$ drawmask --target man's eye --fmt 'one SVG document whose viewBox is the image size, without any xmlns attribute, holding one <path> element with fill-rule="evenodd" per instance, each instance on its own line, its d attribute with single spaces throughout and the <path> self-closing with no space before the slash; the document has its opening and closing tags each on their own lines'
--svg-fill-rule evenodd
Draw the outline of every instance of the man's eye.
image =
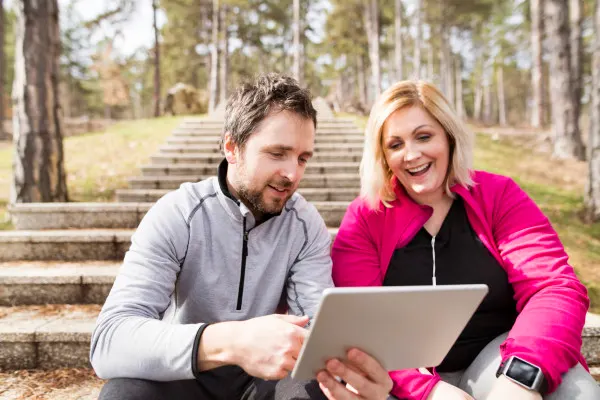
<svg viewBox="0 0 600 400">
<path fill-rule="evenodd" d="M 308 159 L 302 158 L 300 158 L 299 161 L 301 165 L 303 165 L 307 163 L 308 161 Z"/>
<path fill-rule="evenodd" d="M 272 152 L 271 155 L 274 157 L 279 158 L 283 156 L 283 153 Z"/>
</svg>

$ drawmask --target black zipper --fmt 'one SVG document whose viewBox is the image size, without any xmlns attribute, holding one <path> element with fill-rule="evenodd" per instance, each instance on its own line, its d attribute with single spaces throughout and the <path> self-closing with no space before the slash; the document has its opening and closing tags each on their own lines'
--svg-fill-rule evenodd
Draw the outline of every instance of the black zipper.
<svg viewBox="0 0 600 400">
<path fill-rule="evenodd" d="M 238 293 L 237 305 L 236 310 L 241 310 L 242 304 L 244 284 L 246 265 L 246 260 L 248 253 L 248 231 L 246 231 L 246 217 L 244 217 L 243 222 L 243 236 L 242 257 L 241 266 L 240 279 Z"/>
</svg>

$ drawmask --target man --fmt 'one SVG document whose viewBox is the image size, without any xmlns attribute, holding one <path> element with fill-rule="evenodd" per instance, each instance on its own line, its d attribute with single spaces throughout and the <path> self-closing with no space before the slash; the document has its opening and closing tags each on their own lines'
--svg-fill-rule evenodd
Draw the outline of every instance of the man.
<svg viewBox="0 0 600 400">
<path fill-rule="evenodd" d="M 273 74 L 240 88 L 227 103 L 222 149 L 226 159 L 220 164 L 217 177 L 194 183 L 187 183 L 160 199 L 147 214 L 136 231 L 120 272 L 100 314 L 92 338 L 90 358 L 98 377 L 110 379 L 101 392 L 100 399 L 283 399 L 356 398 L 355 387 L 363 398 L 386 399 L 392 383 L 385 370 L 369 356 L 357 350 L 352 350 L 346 363 L 331 359 L 318 376 L 318 381 L 297 383 L 288 378 L 307 333 L 305 327 L 314 314 L 323 290 L 331 285 L 330 238 L 324 222 L 315 208 L 295 192 L 314 149 L 316 114 L 307 91 L 301 89 L 293 79 Z M 274 314 L 282 300 L 286 300 L 289 315 Z M 343 386 L 333 376 L 341 377 L 350 387 Z"/>
</svg>

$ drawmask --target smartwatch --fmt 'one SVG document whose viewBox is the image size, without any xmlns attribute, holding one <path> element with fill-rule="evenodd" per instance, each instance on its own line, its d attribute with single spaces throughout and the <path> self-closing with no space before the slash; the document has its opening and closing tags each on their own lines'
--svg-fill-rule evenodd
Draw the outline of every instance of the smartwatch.
<svg viewBox="0 0 600 400">
<path fill-rule="evenodd" d="M 547 387 L 547 383 L 541 368 L 516 356 L 511 356 L 504 362 L 500 366 L 497 371 L 496 376 L 504 375 L 510 380 L 530 390 L 545 394 Z"/>
</svg>

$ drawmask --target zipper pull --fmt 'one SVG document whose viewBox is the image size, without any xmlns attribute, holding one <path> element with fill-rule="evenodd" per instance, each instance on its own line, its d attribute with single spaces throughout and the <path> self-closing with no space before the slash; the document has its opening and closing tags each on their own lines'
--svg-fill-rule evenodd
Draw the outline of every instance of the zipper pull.
<svg viewBox="0 0 600 400">
<path fill-rule="evenodd" d="M 244 231 L 243 240 L 246 242 L 248 242 L 248 233 L 249 233 L 248 231 Z"/>
<path fill-rule="evenodd" d="M 436 236 L 432 236 L 431 244 L 432 246 L 432 253 L 433 265 L 432 284 L 434 286 L 436 286 L 437 282 L 436 277 L 436 263 L 435 244 L 435 240 Z"/>
</svg>

